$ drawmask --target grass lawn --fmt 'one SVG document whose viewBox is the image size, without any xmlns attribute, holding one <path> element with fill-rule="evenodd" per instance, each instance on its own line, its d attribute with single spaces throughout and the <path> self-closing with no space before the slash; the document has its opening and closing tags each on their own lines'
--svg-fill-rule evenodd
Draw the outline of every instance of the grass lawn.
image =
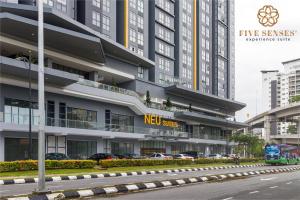
<svg viewBox="0 0 300 200">
<path fill-rule="evenodd" d="M 227 164 L 217 163 L 215 164 L 206 164 L 184 165 L 168 165 L 148 166 L 126 167 L 120 167 L 105 169 L 94 169 L 96 168 L 90 169 L 64 169 L 46 170 L 46 176 L 70 175 L 93 174 L 98 173 L 107 173 L 128 172 L 134 171 L 153 170 L 161 170 L 172 169 L 191 168 L 208 167 L 213 166 L 217 166 L 234 165 L 232 164 Z M 24 178 L 35 177 L 37 177 L 37 170 L 32 170 L 34 171 L 29 171 L 7 172 L 1 172 L 0 175 L 0 179 Z M 260 162 L 252 163 L 254 162 L 250 162 L 248 163 L 241 163 L 241 165 L 254 164 L 262 163 L 264 162 Z"/>
</svg>

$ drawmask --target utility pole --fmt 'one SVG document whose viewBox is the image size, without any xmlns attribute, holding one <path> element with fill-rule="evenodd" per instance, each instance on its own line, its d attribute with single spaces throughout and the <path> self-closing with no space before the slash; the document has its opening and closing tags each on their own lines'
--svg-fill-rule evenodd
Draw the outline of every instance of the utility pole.
<svg viewBox="0 0 300 200">
<path fill-rule="evenodd" d="M 42 193 L 46 192 L 45 181 L 45 112 L 44 85 L 44 35 L 43 20 L 44 22 L 43 15 L 43 0 L 39 0 L 37 1 L 38 5 L 38 98 L 39 118 L 38 141 L 38 188 L 37 192 Z"/>
</svg>

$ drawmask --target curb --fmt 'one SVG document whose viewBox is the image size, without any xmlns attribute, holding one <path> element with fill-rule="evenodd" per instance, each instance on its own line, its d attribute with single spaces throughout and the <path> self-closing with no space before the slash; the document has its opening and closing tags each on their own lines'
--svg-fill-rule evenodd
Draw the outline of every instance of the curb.
<svg viewBox="0 0 300 200">
<path fill-rule="evenodd" d="M 35 196 L 18 197 L 10 198 L 5 198 L 8 200 L 57 200 L 75 198 L 89 197 L 94 196 L 112 194 L 124 193 L 135 192 L 141 190 L 153 189 L 158 188 L 164 188 L 174 186 L 186 185 L 188 184 L 205 182 L 218 181 L 243 177 L 247 177 L 255 175 L 265 174 L 269 174 L 285 172 L 289 172 L 297 170 L 300 170 L 300 167 L 296 167 L 288 168 L 284 168 L 272 169 L 252 171 L 235 173 L 223 174 L 216 175 L 195 177 L 189 178 L 178 179 L 174 179 L 162 181 L 145 182 L 130 184 L 126 184 L 88 189 L 68 191 L 59 192 L 54 193 Z"/>
<path fill-rule="evenodd" d="M 168 173 L 174 173 L 194 171 L 216 170 L 225 169 L 236 168 L 255 167 L 266 166 L 266 164 L 255 164 L 253 165 L 236 165 L 224 166 L 216 167 L 196 168 L 178 169 L 166 170 L 144 171 L 131 172 L 115 173 L 110 173 L 94 174 L 70 176 L 64 176 L 46 177 L 46 182 L 56 182 L 68 180 L 74 180 L 87 179 L 98 178 L 115 177 L 145 175 L 157 174 Z M 22 184 L 32 183 L 36 183 L 38 182 L 38 178 L 23 178 L 21 179 L 14 179 L 0 180 L 0 185 Z"/>
</svg>

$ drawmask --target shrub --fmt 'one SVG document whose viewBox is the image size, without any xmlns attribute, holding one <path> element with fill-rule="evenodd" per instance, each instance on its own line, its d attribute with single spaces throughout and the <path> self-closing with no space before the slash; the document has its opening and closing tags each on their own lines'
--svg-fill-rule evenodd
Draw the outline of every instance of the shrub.
<svg viewBox="0 0 300 200">
<path fill-rule="evenodd" d="M 45 163 L 45 168 L 48 169 L 76 169 L 93 168 L 96 164 L 96 162 L 91 160 L 46 160 Z M 37 170 L 38 168 L 38 161 L 36 160 L 23 160 L 21 161 L 1 162 L 0 163 L 0 172 L 25 171 L 32 170 Z"/>
<path fill-rule="evenodd" d="M 189 160 L 181 160 L 177 159 L 169 160 L 164 160 L 144 159 L 127 159 L 107 160 L 103 160 L 99 163 L 103 168 L 122 167 L 144 166 L 148 166 L 167 165 L 183 165 L 202 164 L 223 163 L 234 163 L 233 159 L 215 159 L 202 158 L 198 159 L 193 160 L 195 161 Z M 263 160 L 259 158 L 241 158 L 240 160 L 241 164 L 243 162 L 257 162 Z"/>
</svg>

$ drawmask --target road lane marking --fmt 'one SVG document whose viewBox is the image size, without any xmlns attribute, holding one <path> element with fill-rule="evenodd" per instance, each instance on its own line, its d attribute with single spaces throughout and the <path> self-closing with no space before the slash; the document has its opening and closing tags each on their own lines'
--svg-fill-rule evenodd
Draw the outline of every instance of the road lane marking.
<svg viewBox="0 0 300 200">
<path fill-rule="evenodd" d="M 249 194 L 254 194 L 260 192 L 258 191 L 251 191 L 253 192 L 249 192 Z"/>
<path fill-rule="evenodd" d="M 3 190 L 1 191 L 0 192 L 1 193 L 10 192 L 12 190 Z"/>
<path fill-rule="evenodd" d="M 177 176 L 179 174 L 168 174 L 168 176 Z"/>
<path fill-rule="evenodd" d="M 271 186 L 273 187 L 268 187 L 271 189 L 277 188 L 279 186 Z"/>
<path fill-rule="evenodd" d="M 232 197 L 229 197 L 224 199 L 222 200 L 230 200 L 234 198 Z"/>
<path fill-rule="evenodd" d="M 272 177 L 268 178 L 262 178 L 259 180 L 264 181 L 268 181 L 273 180 L 278 178 L 276 177 Z"/>
<path fill-rule="evenodd" d="M 292 183 L 293 182 L 288 182 L 285 184 L 289 184 L 288 185 Z"/>
</svg>

